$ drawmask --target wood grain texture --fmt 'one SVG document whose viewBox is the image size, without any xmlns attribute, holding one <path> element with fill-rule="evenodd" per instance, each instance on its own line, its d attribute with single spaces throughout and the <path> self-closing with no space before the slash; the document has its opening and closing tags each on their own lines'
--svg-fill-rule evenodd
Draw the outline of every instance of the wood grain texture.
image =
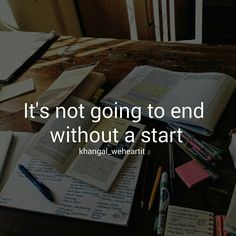
<svg viewBox="0 0 236 236">
<path fill-rule="evenodd" d="M 58 63 L 44 66 L 44 62 L 52 62 L 66 56 L 56 53 L 45 55 L 35 63 L 36 67 L 32 67 L 17 80 L 33 78 L 36 85 L 36 91 L 5 102 L 0 104 L 0 130 L 33 131 L 40 129 L 24 119 L 23 103 L 35 101 L 46 88 L 67 68 L 71 66 L 99 61 L 100 62 L 95 71 L 104 73 L 107 79 L 106 90 L 112 87 L 128 74 L 135 66 L 146 64 L 178 71 L 190 71 L 199 72 L 214 71 L 226 73 L 236 78 L 236 46 L 229 46 L 217 45 L 213 46 L 205 45 L 173 44 L 161 43 L 150 41 L 128 41 L 115 39 L 97 43 L 87 44 L 93 38 L 68 38 L 62 37 L 53 45 L 49 51 L 78 44 L 82 46 L 71 55 L 67 55 L 68 60 Z M 0 236 L 29 235 L 81 235 L 85 236 L 96 235 L 143 235 L 156 235 L 153 231 L 154 216 L 158 206 L 154 204 L 154 210 L 150 212 L 140 208 L 140 203 L 142 176 L 141 172 L 128 227 L 123 227 L 66 218 L 0 207 Z M 236 126 L 235 120 L 236 112 L 236 94 L 234 94 L 216 127 L 216 132 L 208 140 L 217 145 L 224 148 L 223 160 L 217 167 L 220 176 L 219 180 L 214 182 L 209 180 L 190 190 L 177 178 L 176 183 L 176 194 L 174 203 L 183 206 L 209 210 L 222 214 L 226 213 L 236 177 L 232 162 L 226 149 L 228 144 L 228 133 L 230 129 Z M 168 170 L 168 145 L 149 144 L 154 157 L 151 161 L 148 180 L 149 186 L 147 197 L 150 192 L 157 166 L 162 165 L 164 170 Z M 176 167 L 188 158 L 175 146 L 174 151 Z M 154 127 L 158 129 L 163 129 L 164 125 L 155 121 L 143 119 L 143 122 L 147 124 L 147 129 Z"/>
</svg>

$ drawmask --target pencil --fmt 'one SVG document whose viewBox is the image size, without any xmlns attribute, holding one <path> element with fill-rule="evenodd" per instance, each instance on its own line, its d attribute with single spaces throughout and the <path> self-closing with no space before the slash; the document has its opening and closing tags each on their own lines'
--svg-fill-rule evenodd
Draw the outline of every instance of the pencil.
<svg viewBox="0 0 236 236">
<path fill-rule="evenodd" d="M 158 187 L 160 180 L 162 169 L 162 167 L 159 167 L 157 172 L 154 184 L 152 190 L 149 202 L 148 209 L 149 211 L 152 208 L 156 195 Z"/>
<path fill-rule="evenodd" d="M 149 149 L 146 157 L 148 159 L 146 160 L 144 173 L 143 182 L 142 188 L 141 199 L 141 208 L 143 208 L 145 203 L 145 197 L 146 189 L 147 175 L 148 171 L 149 159 L 151 155 L 151 151 Z"/>
</svg>

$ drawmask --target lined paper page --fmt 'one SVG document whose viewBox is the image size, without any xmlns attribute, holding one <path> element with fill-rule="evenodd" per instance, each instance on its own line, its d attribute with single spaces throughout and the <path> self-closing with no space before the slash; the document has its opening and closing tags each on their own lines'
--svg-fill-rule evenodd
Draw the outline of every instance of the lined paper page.
<svg viewBox="0 0 236 236">
<path fill-rule="evenodd" d="M 168 209 L 167 220 L 166 218 L 165 236 L 177 236 L 175 235 L 182 236 L 205 236 L 214 235 L 214 217 L 213 213 L 205 211 L 197 210 L 193 209 L 174 206 L 169 206 Z"/>
</svg>

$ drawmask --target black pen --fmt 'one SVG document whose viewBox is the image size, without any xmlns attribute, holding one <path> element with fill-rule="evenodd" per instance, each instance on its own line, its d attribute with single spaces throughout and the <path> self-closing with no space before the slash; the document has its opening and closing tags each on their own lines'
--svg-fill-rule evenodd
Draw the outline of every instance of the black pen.
<svg viewBox="0 0 236 236">
<path fill-rule="evenodd" d="M 37 180 L 22 164 L 19 164 L 18 167 L 25 176 L 35 185 L 38 189 L 49 201 L 53 202 L 54 200 L 52 193 L 51 193 L 50 189 L 49 189 L 42 183 Z"/>
<path fill-rule="evenodd" d="M 149 159 L 151 155 L 151 151 L 149 148 L 147 151 L 147 155 L 145 156 L 146 158 L 144 173 L 143 182 L 142 188 L 141 199 L 141 208 L 143 208 L 145 203 L 146 188 L 148 171 L 149 161 Z"/>
</svg>

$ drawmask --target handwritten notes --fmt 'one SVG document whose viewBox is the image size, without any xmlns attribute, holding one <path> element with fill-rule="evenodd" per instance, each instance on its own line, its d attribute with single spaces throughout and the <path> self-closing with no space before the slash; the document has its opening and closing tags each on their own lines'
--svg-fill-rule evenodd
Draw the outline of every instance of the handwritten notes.
<svg viewBox="0 0 236 236">
<path fill-rule="evenodd" d="M 121 171 L 114 184 L 110 192 L 105 192 L 80 181 L 59 173 L 47 164 L 39 160 L 31 159 L 25 153 L 22 162 L 30 171 L 35 176 L 39 178 L 52 192 L 55 198 L 55 202 L 53 203 L 49 202 L 32 184 L 28 179 L 24 177 L 17 167 L 3 189 L 0 196 L 0 205 L 23 209 L 40 212 L 88 220 L 123 225 L 127 225 L 135 189 L 142 160 L 142 155 L 132 156 Z"/>
<path fill-rule="evenodd" d="M 193 209 L 174 206 L 169 205 L 171 206 L 168 207 L 168 212 L 166 222 L 165 232 L 165 236 L 176 236 L 174 235 L 183 236 L 195 236 L 193 235 L 200 236 L 205 236 L 214 235 L 214 218 L 213 213 L 210 212 Z"/>
</svg>

